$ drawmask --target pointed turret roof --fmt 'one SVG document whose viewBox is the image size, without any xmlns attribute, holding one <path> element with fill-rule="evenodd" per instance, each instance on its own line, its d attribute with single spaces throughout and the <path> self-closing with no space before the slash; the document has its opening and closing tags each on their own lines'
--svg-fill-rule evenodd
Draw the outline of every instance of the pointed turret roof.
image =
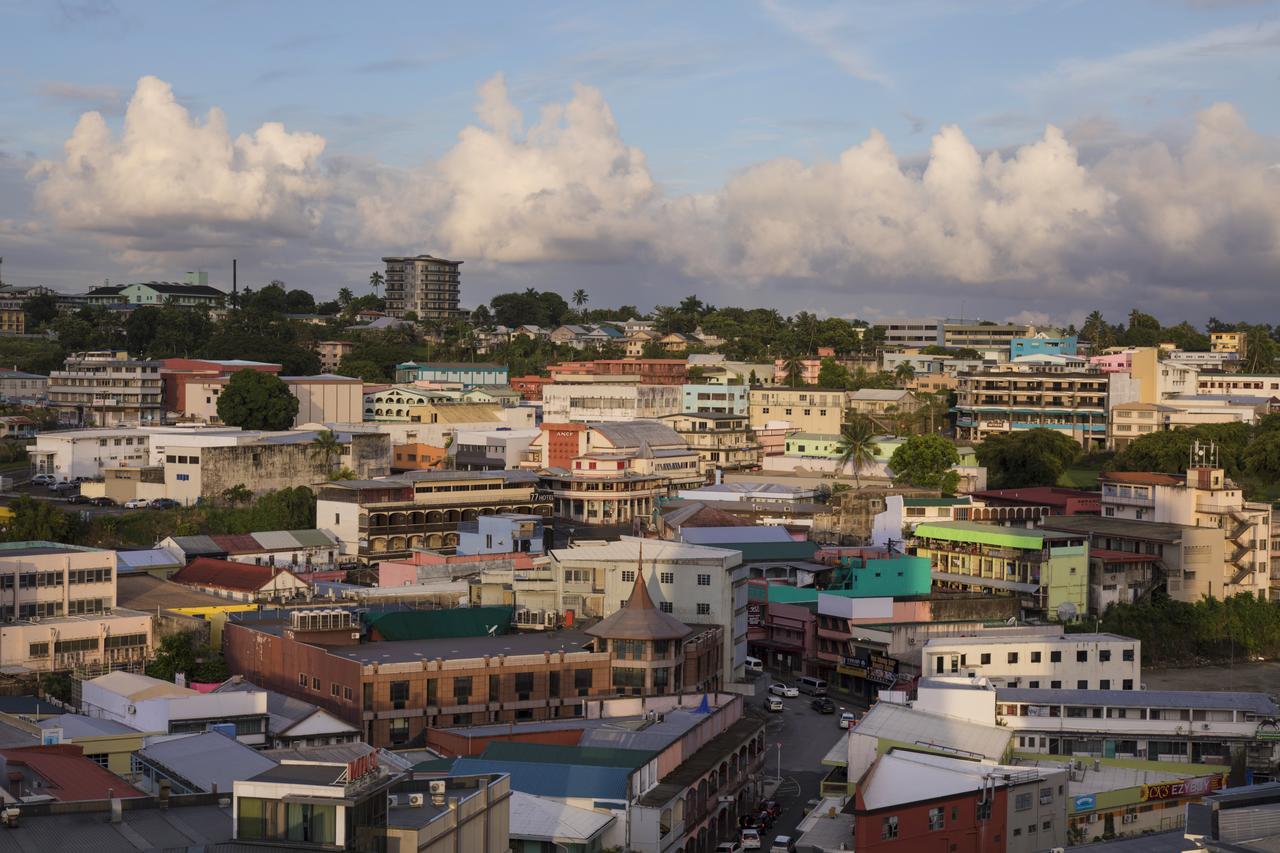
<svg viewBox="0 0 1280 853">
<path fill-rule="evenodd" d="M 679 640 L 693 633 L 693 629 L 656 607 L 648 591 L 642 568 L 638 570 L 633 588 L 626 606 L 584 631 L 589 635 L 606 639 L 648 640 Z"/>
</svg>

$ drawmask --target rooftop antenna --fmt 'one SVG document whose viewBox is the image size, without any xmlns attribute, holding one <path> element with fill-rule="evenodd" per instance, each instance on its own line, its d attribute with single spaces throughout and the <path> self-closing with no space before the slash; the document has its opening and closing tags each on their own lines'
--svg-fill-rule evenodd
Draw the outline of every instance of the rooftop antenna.
<svg viewBox="0 0 1280 853">
<path fill-rule="evenodd" d="M 231 302 L 233 308 L 238 308 L 238 293 L 237 268 L 238 260 L 233 258 L 233 289 Z"/>
<path fill-rule="evenodd" d="M 1204 467 L 1218 468 L 1218 450 L 1214 441 L 1202 442 L 1196 439 L 1189 449 L 1189 467 L 1195 468 Z"/>
</svg>

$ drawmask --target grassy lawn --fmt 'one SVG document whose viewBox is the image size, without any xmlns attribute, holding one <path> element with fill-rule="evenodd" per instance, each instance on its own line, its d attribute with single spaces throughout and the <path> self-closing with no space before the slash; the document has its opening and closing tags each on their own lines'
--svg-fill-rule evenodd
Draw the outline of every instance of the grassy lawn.
<svg viewBox="0 0 1280 853">
<path fill-rule="evenodd" d="M 1059 478 L 1057 485 L 1064 487 L 1083 489 L 1093 489 L 1097 487 L 1097 478 L 1101 471 L 1101 466 L 1095 467 L 1070 467 Z"/>
</svg>

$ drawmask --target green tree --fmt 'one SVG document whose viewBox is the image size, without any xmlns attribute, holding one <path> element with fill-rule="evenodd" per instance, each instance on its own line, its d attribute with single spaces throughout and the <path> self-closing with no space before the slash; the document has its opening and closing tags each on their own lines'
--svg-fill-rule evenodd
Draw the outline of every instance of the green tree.
<svg viewBox="0 0 1280 853">
<path fill-rule="evenodd" d="M 238 505 L 251 503 L 253 499 L 253 492 L 243 484 L 237 484 L 222 491 L 221 498 L 224 502 L 233 507 Z"/>
<path fill-rule="evenodd" d="M 818 378 L 818 385 L 823 388 L 846 389 L 850 386 L 851 377 L 848 369 L 833 358 L 828 357 L 821 360 Z"/>
<path fill-rule="evenodd" d="M 343 445 L 336 434 L 331 430 L 324 430 L 317 434 L 311 443 L 310 455 L 313 460 L 320 460 L 324 462 L 326 469 L 332 471 L 338 459 L 342 456 L 344 449 Z"/>
<path fill-rule="evenodd" d="M 375 296 L 377 296 L 379 289 L 381 288 L 385 281 L 383 274 L 379 271 L 376 270 L 369 275 L 369 284 Z"/>
<path fill-rule="evenodd" d="M 578 288 L 572 293 L 571 300 L 574 306 L 580 309 L 589 302 L 589 297 L 585 289 Z"/>
<path fill-rule="evenodd" d="M 349 288 L 343 287 L 338 292 L 337 300 L 340 306 L 344 309 L 349 306 L 353 299 L 353 293 Z"/>
<path fill-rule="evenodd" d="M 795 388 L 801 383 L 804 368 L 803 359 L 799 354 L 791 354 L 784 361 L 784 368 L 786 373 L 787 381 L 791 388 Z"/>
<path fill-rule="evenodd" d="M 232 375 L 218 401 L 217 408 L 219 418 L 226 424 L 252 430 L 284 430 L 291 427 L 299 409 L 299 402 L 283 381 L 273 374 L 254 370 L 240 370 Z"/>
<path fill-rule="evenodd" d="M 1245 449 L 1243 460 L 1245 469 L 1251 474 L 1272 479 L 1280 479 L 1280 430 L 1259 430 Z M 1280 416 L 1269 416 L 1273 418 L 1280 418 Z"/>
<path fill-rule="evenodd" d="M 983 441 L 976 449 L 979 462 L 987 468 L 989 483 L 994 488 L 1014 488 L 1055 485 L 1068 466 L 1081 452 L 1080 446 L 1070 437 L 1055 430 L 1041 428 L 992 436 Z"/>
<path fill-rule="evenodd" d="M 42 294 L 28 299 L 22 307 L 26 314 L 26 329 L 28 333 L 37 331 L 53 321 L 59 314 L 57 298 L 54 294 Z"/>
<path fill-rule="evenodd" d="M 950 493 L 956 490 L 959 480 L 958 474 L 950 469 L 961 461 L 958 452 L 950 441 L 938 435 L 918 435 L 910 437 L 895 450 L 889 462 L 889 468 L 896 479 L 908 485 Z"/>
<path fill-rule="evenodd" d="M 893 373 L 895 381 L 902 387 L 906 387 L 915 377 L 915 370 L 912 364 L 908 361 L 901 361 L 894 369 Z"/>
<path fill-rule="evenodd" d="M 1115 345 L 1117 336 L 1114 328 L 1108 324 L 1100 311 L 1095 310 L 1089 314 L 1080 330 L 1080 337 L 1092 344 L 1094 352 L 1098 352 Z"/>
<path fill-rule="evenodd" d="M 1247 328 L 1245 339 L 1246 350 L 1244 357 L 1244 366 L 1246 371 L 1252 373 L 1267 373 L 1274 370 L 1278 352 L 1278 346 L 1266 326 L 1255 325 Z"/>
<path fill-rule="evenodd" d="M 855 484 L 860 489 L 860 469 L 873 462 L 880 448 L 875 440 L 875 429 L 867 418 L 851 414 L 848 420 L 842 425 L 840 440 L 837 446 L 838 471 L 843 471 L 846 466 L 852 465 Z"/>
<path fill-rule="evenodd" d="M 66 512 L 46 501 L 36 500 L 24 494 L 8 506 L 14 515 L 2 532 L 4 541 L 31 541 L 36 540 L 75 544 L 83 531 L 83 526 L 78 515 Z"/>
<path fill-rule="evenodd" d="M 299 289 L 295 289 L 287 291 L 286 298 L 286 302 L 287 312 L 291 314 L 307 314 L 316 312 L 316 302 L 312 294 L 307 291 Z"/>
</svg>

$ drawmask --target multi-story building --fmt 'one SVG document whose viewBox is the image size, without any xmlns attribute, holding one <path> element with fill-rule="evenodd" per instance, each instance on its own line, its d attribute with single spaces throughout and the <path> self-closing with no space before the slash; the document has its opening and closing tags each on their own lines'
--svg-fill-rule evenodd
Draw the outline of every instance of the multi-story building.
<svg viewBox="0 0 1280 853">
<path fill-rule="evenodd" d="M 13 402 L 30 404 L 37 403 L 42 403 L 47 399 L 48 381 L 47 376 L 19 371 L 15 369 L 0 369 L 0 400 L 7 402 Z"/>
<path fill-rule="evenodd" d="M 464 390 L 475 386 L 494 385 L 506 385 L 508 381 L 508 368 L 504 365 L 476 362 L 445 363 L 441 362 L 421 363 L 410 361 L 396 365 L 396 383 L 436 383 L 447 386 L 461 386 Z"/>
<path fill-rule="evenodd" d="M 555 382 L 542 388 L 543 421 L 549 424 L 603 422 L 619 422 L 659 418 L 680 412 L 682 408 L 681 386 L 675 385 L 654 385 L 630 383 L 597 382 L 569 383 Z"/>
<path fill-rule="evenodd" d="M 935 638 L 928 641 L 923 650 L 925 669 L 930 676 L 962 676 L 983 678 L 996 687 L 1020 687 L 1029 689 L 1134 690 L 1141 688 L 1141 643 L 1137 640 L 1112 634 L 1065 634 L 1056 636 L 984 636 Z"/>
<path fill-rule="evenodd" d="M 844 415 L 846 392 L 820 389 L 794 389 L 775 386 L 754 388 L 749 391 L 750 424 L 753 429 L 763 429 L 775 422 L 787 422 L 791 428 L 805 432 L 830 435 L 840 433 Z"/>
<path fill-rule="evenodd" d="M 1012 340 L 1009 353 L 1011 361 L 1022 356 L 1037 355 L 1061 355 L 1074 356 L 1078 354 L 1078 341 L 1076 335 L 1058 336 L 1051 336 L 1044 334 L 1039 334 L 1031 337 L 1017 337 Z"/>
<path fill-rule="evenodd" d="M 57 411 L 62 420 L 82 425 L 158 424 L 163 421 L 164 410 L 160 362 L 130 358 L 125 351 L 96 351 L 70 354 L 67 358 L 64 367 L 50 374 L 48 386 L 49 405 Z"/>
<path fill-rule="evenodd" d="M 746 417 L 749 413 L 749 387 L 741 383 L 687 383 L 682 386 L 683 400 L 683 412 L 688 413 L 731 414 Z"/>
<path fill-rule="evenodd" d="M 1222 538 L 1224 563 L 1217 570 L 1208 565 L 1203 577 L 1194 572 L 1196 588 L 1206 594 L 1224 597 L 1244 591 L 1267 599 L 1270 586 L 1270 550 L 1271 506 L 1266 503 L 1245 501 L 1242 490 L 1216 464 L 1216 449 L 1198 444 L 1193 453 L 1202 453 L 1183 477 L 1158 473 L 1134 472 L 1110 472 L 1100 476 L 1102 491 L 1101 504 L 1103 517 L 1176 524 L 1215 530 Z"/>
<path fill-rule="evenodd" d="M 293 426 L 332 422 L 341 423 L 361 421 L 364 405 L 363 383 L 361 379 L 327 374 L 308 376 L 281 376 L 280 378 L 300 403 Z M 218 402 L 231 380 L 230 374 L 202 378 L 185 382 L 185 407 L 180 411 L 185 420 L 216 424 L 222 422 L 218 410 Z"/>
<path fill-rule="evenodd" d="M 1242 359 L 1247 355 L 1247 333 L 1239 331 L 1228 331 L 1224 332 L 1210 332 L 1211 351 L 1215 353 L 1222 353 L 1233 354 Z"/>
<path fill-rule="evenodd" d="M 648 581 L 648 592 L 661 612 L 669 614 L 687 625 L 725 625 L 722 657 L 724 664 L 723 683 L 734 681 L 742 676 L 747 650 L 747 570 L 740 551 L 624 536 L 619 541 L 553 550 L 551 554 L 562 612 L 573 611 L 577 617 L 606 617 L 624 608 L 640 571 Z"/>
<path fill-rule="evenodd" d="M 341 361 L 354 351 L 355 345 L 354 341 L 340 340 L 325 340 L 314 343 L 314 348 L 319 357 L 322 371 L 328 373 L 337 371 Z"/>
<path fill-rule="evenodd" d="M 168 305 L 191 308 L 200 308 L 217 311 L 225 307 L 226 293 L 209 285 L 207 272 L 192 272 L 187 275 L 187 282 L 141 282 L 123 285 L 108 285 L 92 288 L 87 294 L 69 297 L 70 303 L 105 306 L 163 306 Z"/>
<path fill-rule="evenodd" d="M 382 259 L 386 266 L 385 281 L 385 296 L 388 313 L 394 317 L 402 317 L 411 311 L 420 319 L 448 319 L 459 314 L 460 268 L 462 261 L 451 261 L 427 255 L 402 257 L 386 257 Z"/>
<path fill-rule="evenodd" d="M 454 390 L 430 390 L 409 385 L 381 386 L 364 395 L 364 421 L 375 421 L 402 422 L 408 421 L 418 407 L 440 404 L 456 403 L 461 393 Z"/>
<path fill-rule="evenodd" d="M 651 519 L 659 500 L 675 493 L 679 488 L 705 482 L 698 452 L 669 426 L 658 421 L 634 421 L 623 423 L 594 423 L 581 430 L 561 429 L 559 424 L 544 424 L 542 434 L 530 444 L 527 467 L 541 468 L 541 486 L 551 499 L 555 516 L 583 523 L 607 525 L 636 524 Z"/>
<path fill-rule="evenodd" d="M 157 466 L 163 462 L 162 446 L 174 438 L 188 443 L 200 441 L 224 441 L 228 435 L 242 434 L 238 428 L 226 427 L 206 428 L 145 427 L 141 428 L 112 428 L 67 430 L 39 433 L 29 454 L 34 472 L 53 475 L 60 480 L 101 477 L 106 468 Z"/>
<path fill-rule="evenodd" d="M 1085 373 L 985 372 L 959 377 L 957 389 L 957 437 L 962 440 L 981 441 L 990 436 L 1037 428 L 1053 429 L 1068 435 L 1088 450 L 1102 448 L 1106 443 L 1108 386 L 1107 377 Z"/>
<path fill-rule="evenodd" d="M 1272 374 L 1244 374 L 1203 373 L 1197 376 L 1195 383 L 1195 392 L 1204 395 L 1242 395 L 1264 397 L 1280 396 L 1280 375 Z"/>
<path fill-rule="evenodd" d="M 103 666 L 139 665 L 149 657 L 152 647 L 152 621 L 149 614 L 116 607 L 116 552 L 41 541 L 0 543 L 0 665 L 28 671 L 66 671 L 82 666 Z"/>
<path fill-rule="evenodd" d="M 1034 327 L 1021 324 L 999 324 L 982 321 L 970 321 L 947 319 L 894 319 L 875 324 L 875 328 L 882 336 L 886 348 L 921 348 L 929 346 L 941 346 L 949 348 L 996 349 L 1008 351 L 1014 340 L 1031 336 L 1035 333 Z"/>
<path fill-rule="evenodd" d="M 509 427 L 485 429 L 459 429 L 455 431 L 453 443 L 448 447 L 448 456 L 452 457 L 457 470 L 500 470 L 517 468 L 526 457 L 529 445 L 543 433 L 538 429 L 513 429 Z"/>
<path fill-rule="evenodd" d="M 343 553 L 363 560 L 406 557 L 413 548 L 437 548 L 457 545 L 460 523 L 474 521 L 481 514 L 509 512 L 550 516 L 552 503 L 537 492 L 537 475 L 528 471 L 412 471 L 389 478 L 329 482 L 319 487 L 317 497 L 317 525 L 336 534 L 342 543 Z"/>
<path fill-rule="evenodd" d="M 596 377 L 598 381 L 624 381 L 629 378 L 644 385 L 683 385 L 687 378 L 687 362 L 682 359 L 661 359 L 628 358 L 624 359 L 600 359 L 589 361 L 574 361 L 549 366 L 547 370 L 553 382 L 565 382 L 586 381 L 582 377 Z"/>
<path fill-rule="evenodd" d="M 704 412 L 669 415 L 662 419 L 698 454 L 704 476 L 716 471 L 728 471 L 752 469 L 760 465 L 760 448 L 744 414 L 715 414 Z"/>
<path fill-rule="evenodd" d="M 1122 353 L 1091 358 L 1091 365 L 1107 375 L 1109 406 L 1132 402 L 1159 403 L 1183 395 L 1197 394 L 1199 370 L 1190 362 L 1168 360 L 1167 351 L 1156 347 L 1140 347 L 1126 350 Z"/>
<path fill-rule="evenodd" d="M 364 741 L 379 748 L 421 743 L 427 728 L 584 716 L 583 700 L 614 695 L 609 652 L 593 650 L 593 638 L 579 631 L 506 633 L 507 625 L 496 626 L 494 635 L 465 636 L 436 639 L 352 642 L 349 635 L 360 626 L 351 610 L 293 612 L 229 622 L 224 630 L 224 648 L 229 668 L 257 684 L 311 702 L 361 729 Z M 333 643 L 340 633 L 348 637 L 343 644 Z M 439 612 L 417 614 L 428 620 Z"/>
<path fill-rule="evenodd" d="M 1000 527 L 976 522 L 954 521 L 922 524 L 914 530 L 914 554 L 930 559 L 935 585 L 975 591 L 1014 592 L 1029 596 L 1034 607 L 1053 619 L 1071 620 L 1087 611 L 1089 580 L 1089 546 L 1087 538 L 1080 534 Z"/>
<path fill-rule="evenodd" d="M 228 377 L 241 370 L 252 370 L 278 375 L 282 369 L 281 364 L 234 359 L 229 360 L 169 358 L 161 360 L 160 374 L 162 382 L 164 404 L 167 413 L 180 416 L 187 411 L 189 401 L 193 407 L 204 406 L 203 411 L 213 411 L 216 415 L 216 399 L 200 400 L 196 397 L 212 396 L 205 387 L 193 388 L 188 399 L 188 386 L 206 383 L 219 377 Z"/>
<path fill-rule="evenodd" d="M 25 296 L 0 289 L 0 335 L 20 335 L 25 334 L 26 328 Z"/>
<path fill-rule="evenodd" d="M 923 403 L 910 391 L 902 389 L 871 389 L 867 388 L 847 393 L 847 403 L 849 410 L 855 413 L 874 417 L 886 415 L 911 413 L 919 409 Z"/>
<path fill-rule="evenodd" d="M 1213 423 L 1254 423 L 1271 412 L 1273 405 L 1271 397 L 1212 395 L 1214 396 L 1173 397 L 1161 403 L 1123 403 L 1110 407 L 1109 446 L 1116 450 L 1122 450 L 1132 441 L 1150 433 Z"/>
</svg>

